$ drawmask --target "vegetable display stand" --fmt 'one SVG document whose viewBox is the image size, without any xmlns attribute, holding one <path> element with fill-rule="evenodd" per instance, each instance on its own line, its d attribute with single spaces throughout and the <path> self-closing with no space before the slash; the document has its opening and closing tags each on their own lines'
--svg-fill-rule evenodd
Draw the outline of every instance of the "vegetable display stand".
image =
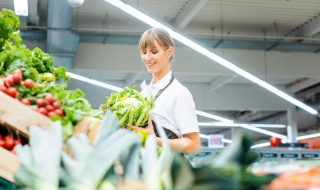
<svg viewBox="0 0 320 190">
<path fill-rule="evenodd" d="M 52 122 L 49 118 L 36 112 L 30 107 L 24 105 L 15 99 L 9 96 L 2 92 L 0 92 L 0 124 L 6 126 L 6 127 L 10 127 L 14 130 L 19 130 L 20 133 L 26 136 L 28 136 L 28 131 L 30 126 L 34 125 L 43 128 L 48 128 Z"/>
<path fill-rule="evenodd" d="M 90 143 L 93 144 L 95 136 L 97 131 L 100 126 L 101 122 L 102 121 L 94 118 L 86 117 L 85 117 L 80 121 L 79 121 L 75 127 L 74 131 L 74 135 L 77 135 L 81 133 L 86 133 L 88 137 Z"/>
<path fill-rule="evenodd" d="M 18 168 L 19 164 L 19 162 L 18 157 L 14 154 L 10 152 L 5 149 L 0 147 L 0 178 L 6 179 L 7 181 L 11 182 L 13 181 L 13 177 L 14 171 Z M 4 189 L 2 187 L 1 180 L 0 183 L 0 189 Z"/>
</svg>

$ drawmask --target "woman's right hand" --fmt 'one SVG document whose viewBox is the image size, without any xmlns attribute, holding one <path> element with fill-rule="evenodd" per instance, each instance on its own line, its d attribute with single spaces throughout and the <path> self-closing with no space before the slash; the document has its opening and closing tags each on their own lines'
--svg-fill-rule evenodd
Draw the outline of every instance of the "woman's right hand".
<svg viewBox="0 0 320 190">
<path fill-rule="evenodd" d="M 128 128 L 134 130 L 140 130 L 144 131 L 149 135 L 153 135 L 154 133 L 154 127 L 152 123 L 151 115 L 149 115 L 148 118 L 148 126 L 144 128 L 136 126 L 134 126 L 130 124 L 127 125 Z"/>
</svg>

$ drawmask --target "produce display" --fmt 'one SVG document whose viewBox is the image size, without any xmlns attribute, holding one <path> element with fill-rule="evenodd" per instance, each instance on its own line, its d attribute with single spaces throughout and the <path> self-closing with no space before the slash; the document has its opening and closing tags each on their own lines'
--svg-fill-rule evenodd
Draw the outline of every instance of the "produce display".
<svg viewBox="0 0 320 190">
<path fill-rule="evenodd" d="M 141 126 L 145 124 L 148 120 L 149 112 L 153 108 L 155 99 L 153 95 L 149 95 L 144 97 L 133 87 L 127 87 L 121 91 L 116 93 L 112 93 L 111 96 L 106 96 L 106 103 L 99 106 L 104 109 L 109 109 L 114 112 L 119 120 L 119 125 L 125 127 L 129 124 L 136 126 Z"/>
<path fill-rule="evenodd" d="M 66 75 L 67 69 L 63 67 L 55 68 L 53 59 L 39 48 L 29 49 L 23 44 L 20 35 L 18 28 L 20 23 L 18 18 L 12 10 L 3 9 L 0 13 L 0 44 L 2 48 L 0 50 L 0 90 L 6 94 L 18 100 L 22 103 L 30 107 L 36 111 L 48 117 L 54 121 L 59 120 L 63 126 L 64 139 L 67 139 L 72 133 L 75 125 L 85 116 L 101 118 L 104 111 L 92 109 L 90 103 L 85 99 L 85 95 L 80 89 L 72 90 L 67 90 L 67 84 L 57 84 L 56 81 L 68 82 L 70 78 Z"/>
<path fill-rule="evenodd" d="M 13 153 L 15 153 L 14 148 L 17 145 L 22 143 L 20 139 L 16 138 L 11 135 L 6 135 L 4 136 L 0 135 L 0 147 L 4 148 L 9 151 Z"/>
</svg>

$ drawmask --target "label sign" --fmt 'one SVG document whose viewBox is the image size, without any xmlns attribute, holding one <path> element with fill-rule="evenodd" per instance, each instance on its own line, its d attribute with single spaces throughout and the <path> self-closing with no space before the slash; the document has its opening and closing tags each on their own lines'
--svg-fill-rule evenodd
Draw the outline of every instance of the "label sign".
<svg viewBox="0 0 320 190">
<path fill-rule="evenodd" d="M 222 142 L 224 136 L 222 135 L 209 135 L 208 143 L 208 147 L 211 148 L 223 148 L 224 146 L 223 140 Z"/>
<path fill-rule="evenodd" d="M 275 153 L 260 153 L 261 157 L 268 158 L 276 158 L 277 156 L 277 154 Z"/>
<path fill-rule="evenodd" d="M 302 154 L 302 158 L 318 158 L 319 156 L 320 155 L 313 153 L 315 154 L 309 153 L 304 153 L 306 154 Z"/>
<path fill-rule="evenodd" d="M 280 157 L 287 158 L 298 158 L 298 154 L 290 153 L 284 153 L 280 155 L 282 156 Z"/>
</svg>

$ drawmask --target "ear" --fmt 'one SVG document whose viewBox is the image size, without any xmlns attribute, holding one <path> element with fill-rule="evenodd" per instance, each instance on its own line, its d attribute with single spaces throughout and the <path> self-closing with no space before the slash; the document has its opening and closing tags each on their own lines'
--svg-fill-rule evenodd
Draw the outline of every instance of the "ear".
<svg viewBox="0 0 320 190">
<path fill-rule="evenodd" d="M 167 49 L 167 54 L 168 58 L 171 58 L 173 56 L 174 52 L 174 48 L 172 46 Z"/>
</svg>

